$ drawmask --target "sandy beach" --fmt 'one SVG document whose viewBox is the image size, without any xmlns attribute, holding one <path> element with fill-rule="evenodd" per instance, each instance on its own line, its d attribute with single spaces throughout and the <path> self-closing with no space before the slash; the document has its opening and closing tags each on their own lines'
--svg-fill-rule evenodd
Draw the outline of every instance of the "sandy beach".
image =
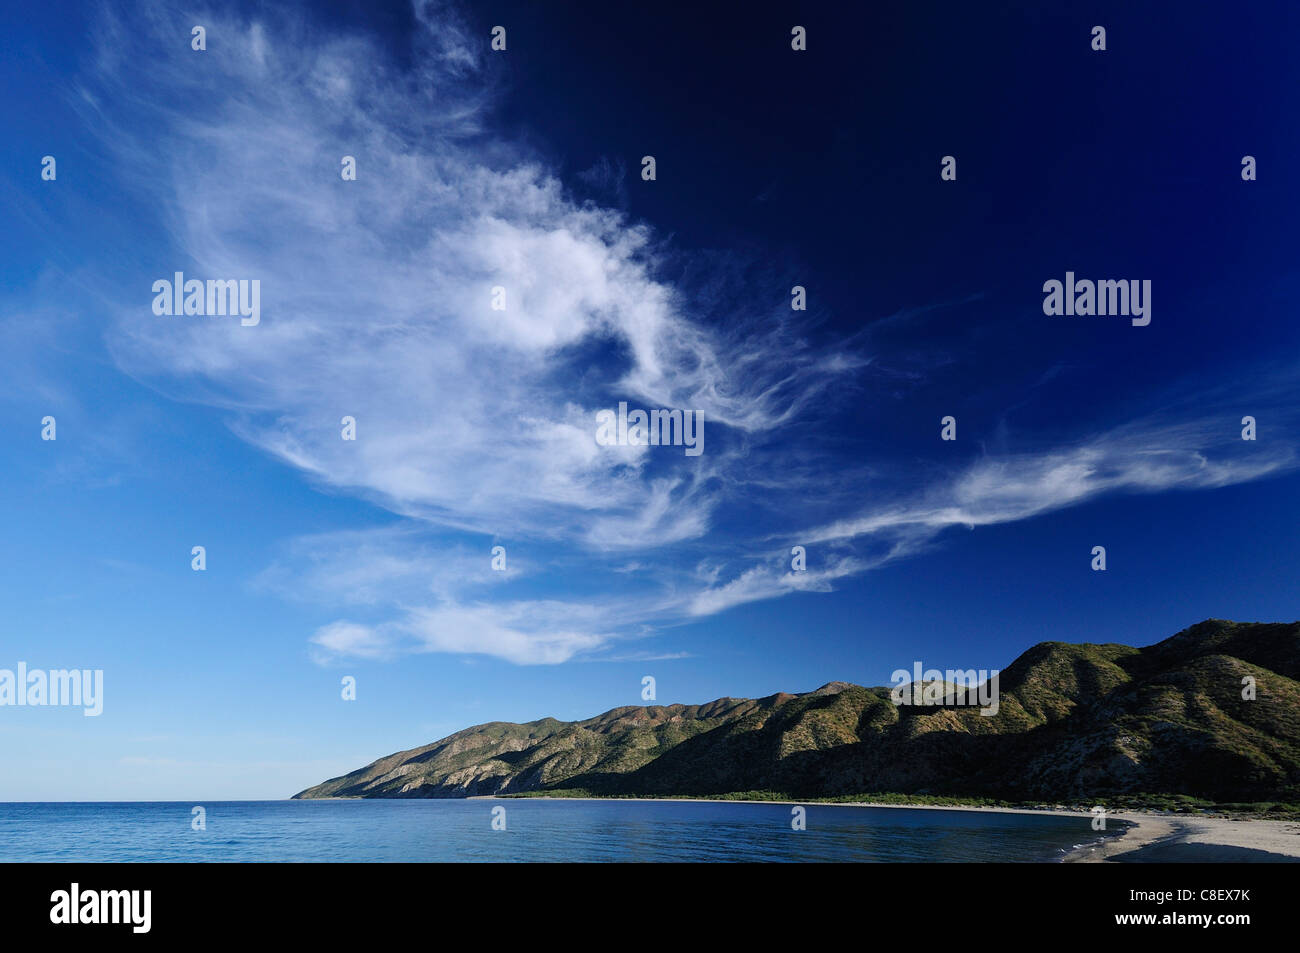
<svg viewBox="0 0 1300 953">
<path fill-rule="evenodd" d="M 1117 811 L 1107 815 L 1109 824 L 1119 820 L 1130 825 L 1116 833 L 1101 833 L 1063 858 L 1064 862 L 1179 863 L 1300 862 L 1300 820 L 1278 820 L 1246 816 L 1161 814 L 1153 812 Z M 1020 813 L 1056 813 L 1091 819 L 1091 814 L 1072 811 L 1003 808 L 918 806 L 914 809 L 966 810 Z M 854 802 L 854 806 L 893 807 L 897 805 Z"/>
<path fill-rule="evenodd" d="M 1063 858 L 1064 862 L 1179 863 L 1300 862 L 1300 820 L 1277 820 L 1243 816 L 1217 815 L 1182 815 L 1147 812 L 1120 811 L 1108 814 L 1108 823 L 1127 822 L 1128 826 L 1117 833 L 1099 834 Z M 979 807 L 954 807 L 913 805 L 906 808 L 924 810 L 963 810 L 1026 813 L 1064 814 L 1091 819 L 1091 814 L 1072 811 Z M 872 807 L 895 807 L 899 805 L 852 802 L 853 806 Z"/>
<path fill-rule="evenodd" d="M 1134 825 L 1121 834 L 1098 845 L 1085 846 L 1066 858 L 1067 862 L 1109 862 L 1142 863 L 1192 862 L 1200 863 L 1281 862 L 1300 863 L 1300 820 L 1279 820 L 1221 815 L 1190 816 L 1116 811 L 1112 818 L 1130 822 Z"/>
</svg>

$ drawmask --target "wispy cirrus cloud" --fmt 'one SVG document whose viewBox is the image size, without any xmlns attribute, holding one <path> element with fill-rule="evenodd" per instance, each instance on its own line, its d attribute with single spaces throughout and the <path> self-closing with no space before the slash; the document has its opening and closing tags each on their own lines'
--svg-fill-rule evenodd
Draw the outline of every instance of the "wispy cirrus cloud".
<svg viewBox="0 0 1300 953">
<path fill-rule="evenodd" d="M 817 572 L 790 572 L 778 562 L 752 567 L 725 582 L 714 581 L 690 603 L 695 615 L 800 591 L 827 591 L 834 579 L 863 572 L 918 552 L 952 527 L 972 528 L 1025 520 L 1109 494 L 1211 489 L 1278 475 L 1294 469 L 1300 461 L 1293 443 L 1275 442 L 1261 446 L 1240 439 L 1237 421 L 1226 416 L 1172 422 L 1159 415 L 1126 424 L 1071 447 L 985 456 L 915 492 L 861 508 L 854 514 L 791 536 L 790 541 L 805 545 L 853 546 L 860 555 L 848 558 L 831 551 L 827 567 Z M 1274 426 L 1285 426 L 1296 419 L 1294 409 L 1278 406 Z"/>
<path fill-rule="evenodd" d="M 470 655 L 487 655 L 522 665 L 558 664 L 605 645 L 609 637 L 590 628 L 600 614 L 593 606 L 555 601 L 530 601 L 510 603 L 464 605 L 448 604 L 410 609 L 404 617 L 374 625 L 337 621 L 321 627 L 309 639 L 316 660 L 325 663 L 344 658 L 382 660 L 401 655 L 437 652 Z"/>
<path fill-rule="evenodd" d="M 1020 520 L 1081 503 L 1106 493 L 1145 493 L 1169 490 L 1214 488 L 1253 480 L 1292 469 L 1298 460 L 1294 446 L 1275 443 L 1256 448 L 1240 440 L 1236 423 L 1231 418 L 1169 424 L 1144 421 L 1118 428 L 1077 446 L 1034 453 L 1006 454 L 977 460 L 951 480 L 926 489 L 914 499 L 867 511 L 810 531 L 809 540 L 817 542 L 887 534 L 934 533 L 951 526 L 975 527 Z"/>
<path fill-rule="evenodd" d="M 156 206 L 172 240 L 149 277 L 259 278 L 263 288 L 262 324 L 153 315 L 143 276 L 120 299 L 107 341 L 120 368 L 176 398 L 221 407 L 237 435 L 332 491 L 358 495 L 397 515 L 399 525 L 297 539 L 260 577 L 263 585 L 346 613 L 310 636 L 317 659 L 388 658 L 414 652 L 481 653 L 521 664 L 551 664 L 613 652 L 657 626 L 707 616 L 756 600 L 832 590 L 839 581 L 919 551 L 949 528 L 1019 521 L 1110 493 L 1215 487 L 1267 476 L 1295 466 L 1292 448 L 1229 452 L 1219 426 L 1150 417 L 1097 435 L 940 466 L 866 458 L 838 448 L 828 413 L 841 387 L 862 393 L 868 376 L 918 378 L 914 360 L 902 374 L 863 352 L 865 333 L 837 347 L 815 347 L 786 301 L 718 294 L 704 306 L 663 275 L 670 250 L 652 230 L 616 209 L 576 200 L 544 162 L 493 128 L 494 83 L 480 38 L 471 38 L 448 5 L 418 1 L 410 67 L 397 67 L 364 35 L 340 35 L 284 12 L 251 19 L 204 13 L 210 49 L 200 56 L 176 41 L 190 26 L 159 5 L 144 5 L 143 27 L 123 28 L 109 14 L 82 101 L 131 186 Z M 594 413 L 621 400 L 704 411 L 710 450 L 698 459 L 596 445 Z M 507 573 L 491 572 L 481 537 L 516 539 Z M 789 569 L 793 544 L 824 547 L 804 573 Z M 914 322 L 932 309 L 922 306 L 876 322 L 876 333 Z M 356 417 L 358 440 L 340 440 L 342 416 Z M 343 155 L 357 159 L 356 181 L 339 178 Z M 543 576 L 549 585 L 523 595 L 512 587 Z M 505 288 L 506 310 L 491 308 L 494 287 Z M 598 182 L 623 181 L 606 162 Z"/>
<path fill-rule="evenodd" d="M 121 160 L 149 182 L 175 235 L 176 260 L 158 263 L 160 276 L 188 266 L 192 275 L 260 278 L 264 319 L 254 330 L 229 322 L 155 318 L 142 299 L 123 307 L 110 343 L 121 366 L 176 395 L 228 407 L 237 434 L 328 485 L 366 495 L 395 512 L 459 529 L 587 540 L 597 546 L 634 548 L 699 536 L 707 531 L 718 496 L 705 485 L 728 461 L 725 445 L 646 480 L 648 447 L 602 448 L 594 442 L 594 412 L 620 399 L 701 410 L 710 427 L 761 433 L 786 423 L 840 368 L 818 354 L 791 355 L 772 334 L 736 339 L 691 319 L 676 288 L 655 277 L 657 254 L 650 231 L 612 210 L 572 201 L 556 178 L 511 143 L 479 134 L 492 92 L 473 47 L 445 39 L 464 32 L 442 5 L 416 4 L 422 60 L 413 74 L 395 70 L 364 38 L 330 36 L 286 19 L 243 21 L 208 15 L 209 51 L 201 56 L 162 39 L 176 24 L 158 12 L 148 32 L 107 31 L 122 44 L 103 60 L 93 99 L 118 119 L 111 142 Z M 358 441 L 338 439 L 343 414 L 357 418 Z M 357 160 L 356 181 L 339 178 L 344 153 Z M 491 308 L 495 287 L 504 288 L 506 310 Z"/>
</svg>

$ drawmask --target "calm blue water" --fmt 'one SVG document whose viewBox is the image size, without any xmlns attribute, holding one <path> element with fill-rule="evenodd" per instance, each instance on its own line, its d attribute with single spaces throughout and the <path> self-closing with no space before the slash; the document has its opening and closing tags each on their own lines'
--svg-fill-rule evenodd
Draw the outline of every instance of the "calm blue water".
<svg viewBox="0 0 1300 953">
<path fill-rule="evenodd" d="M 0 861 L 494 861 L 1056 861 L 1072 846 L 1097 840 L 1088 818 L 808 805 L 806 831 L 791 830 L 791 806 L 759 803 L 486 800 L 275 801 L 206 803 L 206 831 L 191 830 L 191 802 L 103 803 L 0 803 Z M 507 830 L 492 830 L 492 808 L 505 807 Z"/>
</svg>

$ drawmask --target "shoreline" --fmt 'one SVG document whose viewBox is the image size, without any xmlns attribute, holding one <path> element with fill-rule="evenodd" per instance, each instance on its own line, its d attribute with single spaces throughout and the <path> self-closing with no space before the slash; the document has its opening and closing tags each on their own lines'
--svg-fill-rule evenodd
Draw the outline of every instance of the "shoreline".
<svg viewBox="0 0 1300 953">
<path fill-rule="evenodd" d="M 1137 812 L 1117 812 L 1107 817 L 1132 824 L 1126 830 L 1097 844 L 1077 849 L 1065 858 L 1066 862 L 1099 863 L 1277 863 L 1300 863 L 1300 820 L 1279 820 L 1255 817 L 1223 815 L 1188 816 Z"/>
<path fill-rule="evenodd" d="M 1183 815 L 1129 810 L 1107 813 L 1107 820 L 1125 823 L 1123 830 L 1095 832 L 1097 836 L 1068 850 L 1059 862 L 1070 863 L 1177 863 L 1300 862 L 1300 819 L 1284 820 L 1223 814 Z M 833 807 L 1060 815 L 1092 820 L 1091 813 L 1065 809 L 997 807 L 993 806 L 897 804 L 864 801 L 834 802 L 779 800 L 742 801 L 722 798 L 623 798 L 531 796 L 527 798 L 486 796 L 473 796 L 465 800 L 513 800 L 747 803 Z"/>
</svg>

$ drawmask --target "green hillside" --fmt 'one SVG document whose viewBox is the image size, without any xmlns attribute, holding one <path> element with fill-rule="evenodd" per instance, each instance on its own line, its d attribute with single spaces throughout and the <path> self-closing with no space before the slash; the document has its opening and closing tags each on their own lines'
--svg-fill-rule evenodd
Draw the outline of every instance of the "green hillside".
<svg viewBox="0 0 1300 953">
<path fill-rule="evenodd" d="M 1219 801 L 1300 801 L 1300 623 L 1251 625 L 1210 619 L 1146 649 L 1114 644 L 1041 643 L 1029 649 L 999 674 L 1000 709 L 990 718 L 967 706 L 894 706 L 889 690 L 834 682 L 809 693 L 750 699 L 723 698 L 703 705 L 628 706 L 579 722 L 490 723 L 466 729 L 427 746 L 397 753 L 299 793 L 294 797 L 400 797 L 443 798 L 581 789 L 596 795 L 705 796 L 750 791 L 780 791 L 799 798 L 840 797 L 867 792 L 1020 800 L 1080 800 L 1144 794 L 1183 795 Z M 1255 677 L 1257 699 L 1242 700 L 1242 677 Z"/>
</svg>

